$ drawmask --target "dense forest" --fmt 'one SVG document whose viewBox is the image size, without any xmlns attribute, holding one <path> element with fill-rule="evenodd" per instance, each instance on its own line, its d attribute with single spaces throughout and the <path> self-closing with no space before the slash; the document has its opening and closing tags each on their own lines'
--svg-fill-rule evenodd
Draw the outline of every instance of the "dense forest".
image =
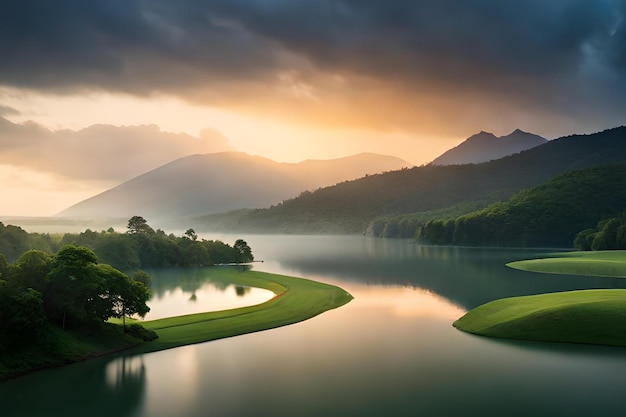
<svg viewBox="0 0 626 417">
<path fill-rule="evenodd" d="M 131 271 L 142 268 L 170 266 L 208 266 L 218 264 L 251 262 L 255 259 L 247 243 L 239 238 L 232 246 L 221 241 L 199 239 L 194 229 L 188 229 L 181 237 L 166 233 L 160 229 L 154 230 L 142 216 L 135 216 L 129 219 L 126 233 L 119 233 L 110 228 L 106 231 L 97 232 L 88 229 L 81 233 L 67 233 L 61 236 L 36 233 L 29 233 L 17 226 L 0 224 L 0 252 L 11 262 L 15 260 L 25 251 L 34 249 L 53 254 L 66 244 L 73 244 L 83 246 L 93 250 L 101 261 L 123 271 Z"/>
<path fill-rule="evenodd" d="M 403 235 L 392 233 L 393 229 L 409 231 L 416 223 L 411 224 L 411 218 L 428 219 L 432 212 L 451 208 L 475 210 L 494 196 L 508 197 L 520 190 L 537 185 L 561 173 L 573 170 L 613 163 L 626 163 L 626 127 L 620 127 L 589 135 L 578 135 L 556 139 L 526 151 L 497 160 L 479 164 L 440 166 L 424 166 L 367 176 L 358 180 L 345 182 L 311 192 L 304 192 L 299 196 L 266 209 L 242 210 L 228 214 L 205 216 L 194 219 L 194 223 L 207 230 L 244 230 L 248 232 L 291 233 L 364 233 L 369 228 L 375 236 L 385 230 L 384 218 L 408 224 L 408 228 L 389 226 L 386 234 L 389 238 Z M 465 213 L 457 210 L 456 215 Z"/>
<path fill-rule="evenodd" d="M 521 191 L 506 201 L 493 204 L 482 210 L 456 217 L 431 220 L 418 230 L 416 237 L 425 242 L 439 244 L 486 246 L 547 247 L 572 247 L 574 239 L 580 230 L 594 228 L 599 221 L 619 215 L 626 207 L 626 165 L 610 165 L 569 172 L 558 176 L 539 186 Z M 600 231 L 586 231 L 589 236 L 595 233 L 604 233 L 604 222 Z M 616 220 L 607 223 L 615 227 Z"/>
<path fill-rule="evenodd" d="M 599 222 L 595 228 L 585 229 L 577 234 L 574 241 L 574 245 L 577 249 L 584 250 L 622 250 L 626 249 L 626 210 L 618 216 L 611 218 L 605 219 Z"/>
<path fill-rule="evenodd" d="M 0 378 L 50 364 L 58 364 L 77 356 L 77 352 L 94 340 L 111 348 L 122 348 L 134 344 L 129 339 L 153 340 L 158 336 L 136 323 L 126 327 L 126 317 L 135 315 L 143 317 L 149 310 L 147 304 L 150 294 L 145 273 L 138 273 L 133 278 L 106 264 L 100 263 L 92 250 L 77 245 L 65 245 L 54 255 L 37 250 L 27 250 L 12 265 L 0 253 L 0 353 Z M 107 323 L 109 318 L 123 318 L 124 328 Z"/>
<path fill-rule="evenodd" d="M 133 337 L 145 340 L 156 339 L 156 334 L 137 324 L 125 325 L 125 318 L 131 316 L 144 316 L 148 311 L 150 277 L 138 268 L 166 266 L 202 266 L 220 263 L 240 263 L 253 261 L 252 249 L 241 238 L 232 246 L 219 241 L 201 240 L 191 228 L 182 236 L 166 235 L 162 230 L 153 230 L 141 216 L 135 216 L 129 220 L 127 233 L 117 233 L 111 229 L 100 232 L 88 230 L 82 233 L 53 236 L 46 234 L 29 233 L 16 226 L 0 224 L 0 353 L 0 378 L 50 364 L 58 364 L 75 359 L 86 346 L 96 346 L 95 351 L 117 350 L 138 343 Z M 123 331 L 118 326 L 107 323 L 109 318 L 123 318 Z"/>
</svg>

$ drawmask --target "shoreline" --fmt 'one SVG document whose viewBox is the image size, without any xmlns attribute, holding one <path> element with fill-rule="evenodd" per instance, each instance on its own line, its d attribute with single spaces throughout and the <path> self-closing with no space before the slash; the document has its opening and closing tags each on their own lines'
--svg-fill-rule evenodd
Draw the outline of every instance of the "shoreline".
<svg viewBox="0 0 626 417">
<path fill-rule="evenodd" d="M 0 382 L 13 379 L 36 372 L 104 356 L 125 355 L 131 356 L 217 340 L 294 324 L 314 317 L 327 311 L 343 306 L 354 299 L 349 293 L 338 287 L 307 279 L 255 271 L 236 271 L 232 269 L 220 268 L 220 277 L 229 279 L 234 284 L 245 285 L 269 290 L 276 294 L 269 300 L 260 304 L 232 309 L 170 317 L 148 321 L 130 321 L 139 323 L 147 329 L 156 331 L 159 336 L 156 340 L 148 342 L 139 341 L 135 344 L 112 350 L 94 350 L 68 358 L 61 358 L 49 364 L 40 364 L 22 372 L 10 373 L 0 378 Z"/>
</svg>

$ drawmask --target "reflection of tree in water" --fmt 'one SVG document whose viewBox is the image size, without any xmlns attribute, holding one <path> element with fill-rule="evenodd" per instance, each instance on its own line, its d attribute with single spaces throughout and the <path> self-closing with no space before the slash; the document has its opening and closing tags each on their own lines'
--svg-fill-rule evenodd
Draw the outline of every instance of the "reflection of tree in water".
<svg viewBox="0 0 626 417">
<path fill-rule="evenodd" d="M 136 415 L 138 410 L 142 407 L 145 398 L 146 376 L 146 370 L 142 356 L 122 356 L 114 359 L 104 367 L 103 384 L 98 397 L 89 402 L 85 400 L 85 403 L 97 404 L 98 409 L 96 413 L 90 411 L 84 415 L 94 416 L 95 415 L 122 417 Z"/>
<path fill-rule="evenodd" d="M 205 285 L 209 283 L 215 286 L 218 290 L 225 291 L 228 286 L 227 283 L 216 282 L 211 279 L 211 272 L 212 268 L 163 268 L 153 269 L 148 271 L 153 279 L 152 290 L 154 298 L 162 298 L 167 292 L 175 290 L 179 287 L 184 293 L 189 293 L 191 298 L 195 292 Z M 190 298 L 190 300 L 195 301 L 194 299 Z"/>
<path fill-rule="evenodd" d="M 243 297 L 247 294 L 250 293 L 251 289 L 250 287 L 241 286 L 239 285 L 234 286 L 236 294 L 239 297 Z"/>
<path fill-rule="evenodd" d="M 0 399 L 2 403 L 2 415 L 11 416 L 50 416 L 129 417 L 141 414 L 140 410 L 145 407 L 146 371 L 142 356 L 126 357 L 119 356 L 92 360 L 25 376 L 4 384 L 0 390 Z"/>
</svg>

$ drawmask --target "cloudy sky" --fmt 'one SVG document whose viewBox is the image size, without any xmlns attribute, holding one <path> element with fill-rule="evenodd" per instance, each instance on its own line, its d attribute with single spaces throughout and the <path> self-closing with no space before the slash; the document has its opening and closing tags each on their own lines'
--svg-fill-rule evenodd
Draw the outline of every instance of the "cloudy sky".
<svg viewBox="0 0 626 417">
<path fill-rule="evenodd" d="M 626 1 L 611 0 L 139 0 L 0 0 L 0 214 L 47 215 L 150 169 L 184 155 L 236 149 L 282 161 L 337 157 L 367 151 L 399 156 L 414 164 L 426 163 L 480 129 L 502 135 L 519 128 L 550 138 L 576 133 L 586 133 L 626 124 Z"/>
</svg>

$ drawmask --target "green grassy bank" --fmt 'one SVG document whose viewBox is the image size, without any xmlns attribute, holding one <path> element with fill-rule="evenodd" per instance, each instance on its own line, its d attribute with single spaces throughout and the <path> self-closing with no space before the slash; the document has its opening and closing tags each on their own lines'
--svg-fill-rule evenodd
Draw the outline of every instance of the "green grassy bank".
<svg viewBox="0 0 626 417">
<path fill-rule="evenodd" d="M 626 290 L 618 289 L 608 290 L 586 290 L 518 297 L 496 300 L 473 309 L 454 323 L 455 327 L 470 333 L 492 337 L 544 341 L 626 346 L 626 334 L 623 330 L 626 326 Z M 618 277 L 626 277 L 626 251 L 605 251 L 601 252 L 569 252 L 554 254 L 554 258 L 536 259 L 509 263 L 507 266 L 522 270 L 545 273 Z"/>
<path fill-rule="evenodd" d="M 22 345 L 0 355 L 0 380 L 17 376 L 34 370 L 58 366 L 121 351 L 132 354 L 151 352 L 274 328 L 300 322 L 347 303 L 353 298 L 350 294 L 338 287 L 304 279 L 252 271 L 239 272 L 236 268 L 216 268 L 212 276 L 216 281 L 266 289 L 274 292 L 277 296 L 266 302 L 258 305 L 228 310 L 195 314 L 142 322 L 143 326 L 157 332 L 159 339 L 149 342 L 143 342 L 124 333 L 120 325 L 105 322 L 88 331 L 83 330 L 79 332 L 65 331 L 50 325 L 46 326 L 37 344 L 26 342 Z"/>
<path fill-rule="evenodd" d="M 622 277 L 626 278 L 626 251 L 621 250 L 615 251 L 579 252 L 566 252 L 554 254 L 554 257 L 513 262 L 506 265 L 512 268 L 534 272 L 562 274 L 616 277 Z"/>
<path fill-rule="evenodd" d="M 491 337 L 540 341 L 562 342 L 626 346 L 626 290 L 589 290 L 544 294 L 531 296 L 507 298 L 493 301 L 473 309 L 454 323 L 455 327 L 470 333 Z"/>
<path fill-rule="evenodd" d="M 352 296 L 341 288 L 309 280 L 253 271 L 241 273 L 233 269 L 225 269 L 222 276 L 235 284 L 267 289 L 277 294 L 273 299 L 261 304 L 235 309 L 187 315 L 143 322 L 143 326 L 157 332 L 159 339 L 139 345 L 129 352 L 133 353 L 143 353 L 156 351 L 274 328 L 303 321 L 329 310 L 342 306 L 351 300 Z"/>
</svg>

